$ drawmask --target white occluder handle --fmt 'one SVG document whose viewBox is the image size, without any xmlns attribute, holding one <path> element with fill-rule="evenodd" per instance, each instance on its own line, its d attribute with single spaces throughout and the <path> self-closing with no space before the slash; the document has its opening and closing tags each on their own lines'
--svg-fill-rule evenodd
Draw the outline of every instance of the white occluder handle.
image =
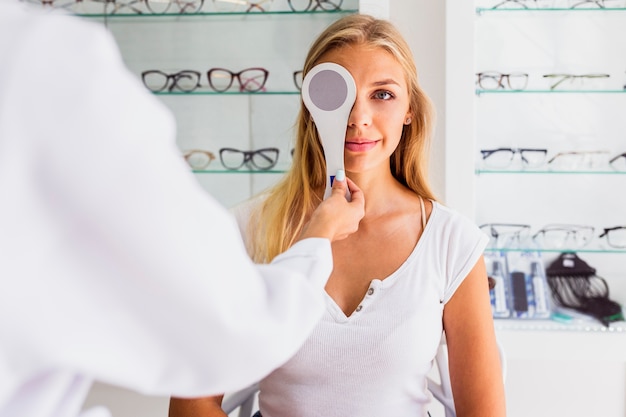
<svg viewBox="0 0 626 417">
<path fill-rule="evenodd" d="M 324 151 L 326 162 L 326 186 L 324 198 L 328 197 L 331 193 L 331 188 L 335 173 L 340 169 L 344 170 L 344 154 L 345 138 L 349 116 L 356 98 L 356 86 L 353 78 L 347 69 L 340 65 L 333 63 L 322 63 L 317 65 L 308 72 L 303 81 L 302 88 L 302 95 L 303 101 L 310 113 L 316 126 Z"/>
</svg>

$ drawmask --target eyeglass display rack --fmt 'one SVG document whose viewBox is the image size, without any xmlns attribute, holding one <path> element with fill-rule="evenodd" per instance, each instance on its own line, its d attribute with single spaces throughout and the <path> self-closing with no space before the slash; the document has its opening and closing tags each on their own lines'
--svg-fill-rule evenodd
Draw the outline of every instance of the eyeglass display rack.
<svg viewBox="0 0 626 417">
<path fill-rule="evenodd" d="M 540 8 L 530 1 L 511 2 L 492 9 L 499 1 L 476 1 L 475 33 L 476 37 L 475 59 L 476 71 L 523 72 L 529 74 L 528 88 L 519 90 L 504 88 L 489 90 L 475 87 L 476 145 L 481 149 L 508 147 L 548 148 L 550 154 L 568 150 L 608 149 L 611 154 L 626 152 L 626 126 L 622 111 L 626 106 L 626 62 L 623 57 L 614 57 L 618 51 L 626 51 L 626 2 L 621 7 L 598 7 L 597 3 L 577 8 L 561 7 Z M 549 223 L 589 224 L 596 227 L 596 241 L 585 247 L 571 249 L 596 268 L 609 284 L 611 297 L 622 304 L 626 303 L 626 249 L 608 247 L 597 242 L 602 227 L 626 225 L 626 196 L 619 195 L 626 185 L 626 171 L 613 170 L 607 165 L 589 167 L 584 164 L 573 169 L 555 170 L 545 166 L 529 168 L 516 159 L 510 168 L 486 168 L 478 155 L 475 172 L 476 219 L 479 224 L 499 222 L 531 224 L 537 228 Z M 501 330 L 527 330 L 626 333 L 626 324 L 619 322 L 607 328 L 599 324 L 564 324 L 549 320 L 521 320 L 497 319 L 497 328 Z M 603 82 L 551 89 L 541 75 L 554 72 L 575 74 L 606 72 L 611 76 Z M 559 254 L 569 249 L 526 248 L 541 253 L 546 266 Z M 506 252 L 520 252 L 525 248 L 503 248 L 494 250 Z"/>
<path fill-rule="evenodd" d="M 120 10 L 114 14 L 98 12 L 76 13 L 85 18 L 103 23 L 115 37 L 126 65 L 140 78 L 144 70 L 159 70 L 169 73 L 185 70 L 201 72 L 200 89 L 191 92 L 169 91 L 154 93 L 173 113 L 177 122 L 177 143 L 182 152 L 198 148 L 212 153 L 217 157 L 206 168 L 193 170 L 199 183 L 226 207 L 231 207 L 275 183 L 291 164 L 295 122 L 299 108 L 300 93 L 294 82 L 293 72 L 301 70 L 307 50 L 316 36 L 333 21 L 345 15 L 358 12 L 359 0 L 343 0 L 340 10 L 315 9 L 315 0 L 308 11 L 292 11 L 286 0 L 276 0 L 262 3 L 271 7 L 265 11 L 214 11 L 210 0 L 205 0 L 203 9 L 194 13 L 139 14 Z M 214 67 L 224 68 L 234 72 L 253 67 L 261 67 L 270 71 L 263 90 L 256 92 L 238 91 L 235 80 L 232 88 L 225 92 L 215 92 L 208 87 L 207 71 Z M 246 165 L 236 171 L 223 168 L 219 156 L 219 150 L 226 147 L 247 150 L 274 147 L 280 150 L 277 164 L 269 170 L 259 170 Z"/>
</svg>

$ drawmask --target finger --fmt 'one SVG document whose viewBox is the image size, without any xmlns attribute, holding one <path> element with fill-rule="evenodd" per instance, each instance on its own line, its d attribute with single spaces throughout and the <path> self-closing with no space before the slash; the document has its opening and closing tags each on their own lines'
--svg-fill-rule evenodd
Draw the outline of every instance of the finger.
<svg viewBox="0 0 626 417">
<path fill-rule="evenodd" d="M 346 191 L 348 187 L 346 181 L 345 171 L 341 170 L 338 170 L 334 178 L 332 188 L 332 193 L 336 193 L 340 192 L 345 194 L 345 190 Z"/>
<path fill-rule="evenodd" d="M 362 191 L 351 179 L 347 178 L 346 177 L 346 182 L 349 190 L 351 194 L 351 200 L 354 201 L 364 201 L 364 196 Z"/>
</svg>

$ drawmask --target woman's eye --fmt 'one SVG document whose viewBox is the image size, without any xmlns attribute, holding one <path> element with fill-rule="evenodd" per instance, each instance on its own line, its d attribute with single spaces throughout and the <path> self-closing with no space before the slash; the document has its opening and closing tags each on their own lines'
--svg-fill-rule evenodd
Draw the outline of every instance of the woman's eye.
<svg viewBox="0 0 626 417">
<path fill-rule="evenodd" d="M 388 100 L 393 98 L 394 97 L 393 94 L 388 91 L 378 91 L 374 94 L 374 98 L 382 100 Z"/>
</svg>

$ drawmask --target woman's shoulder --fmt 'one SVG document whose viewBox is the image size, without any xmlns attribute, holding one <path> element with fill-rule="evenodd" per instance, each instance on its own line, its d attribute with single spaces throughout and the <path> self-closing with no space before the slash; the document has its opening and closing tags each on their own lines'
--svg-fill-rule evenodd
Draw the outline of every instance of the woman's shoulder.
<svg viewBox="0 0 626 417">
<path fill-rule="evenodd" d="M 432 222 L 434 227 L 461 232 L 479 232 L 480 230 L 476 224 L 476 223 L 460 212 L 437 201 L 431 201 L 432 205 L 432 210 L 429 222 Z"/>
<path fill-rule="evenodd" d="M 242 232 L 246 231 L 249 228 L 251 220 L 256 212 L 257 214 L 268 196 L 265 192 L 251 197 L 250 197 L 250 198 L 230 208 L 230 211 L 234 216 Z"/>
</svg>

